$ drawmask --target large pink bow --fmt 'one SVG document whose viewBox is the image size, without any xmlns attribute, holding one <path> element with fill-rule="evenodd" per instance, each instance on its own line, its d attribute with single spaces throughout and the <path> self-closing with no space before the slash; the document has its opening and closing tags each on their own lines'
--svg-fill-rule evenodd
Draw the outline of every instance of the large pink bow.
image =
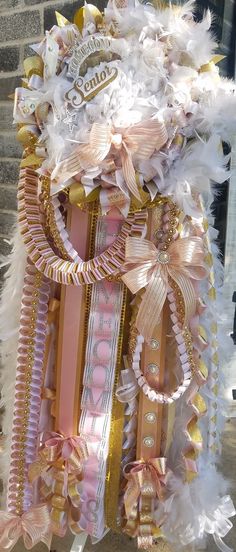
<svg viewBox="0 0 236 552">
<path fill-rule="evenodd" d="M 83 144 L 78 146 L 69 157 L 57 165 L 51 175 L 52 180 L 59 178 L 63 182 L 74 176 L 82 170 L 84 170 L 101 165 L 110 152 L 113 158 L 119 151 L 124 178 L 129 190 L 136 198 L 140 200 L 140 196 L 136 180 L 133 159 L 134 154 L 140 160 L 149 159 L 155 150 L 159 150 L 166 142 L 168 138 L 167 130 L 164 123 L 154 119 L 150 119 L 126 128 L 112 128 L 106 124 L 94 123 L 90 132 L 88 144 Z"/>
<path fill-rule="evenodd" d="M 50 550 L 51 539 L 52 535 L 50 529 L 51 521 L 47 505 L 39 505 L 32 508 L 21 516 L 19 516 L 13 513 L 5 512 L 0 512 L 0 550 L 7 550 L 10 552 L 20 538 L 23 537 L 25 547 L 28 551 L 30 549 L 40 542 L 44 542 Z"/>
<path fill-rule="evenodd" d="M 126 261 L 124 267 L 128 272 L 121 277 L 132 293 L 136 293 L 142 288 L 146 287 L 139 310 L 136 321 L 136 327 L 147 342 L 152 338 L 155 327 L 158 323 L 168 292 L 169 286 L 171 287 L 171 279 L 177 284 L 180 290 L 184 301 L 185 311 L 185 317 L 184 324 L 187 324 L 196 311 L 196 296 L 193 284 L 191 279 L 200 280 L 206 277 L 207 271 L 204 262 L 205 255 L 203 242 L 200 237 L 196 237 L 182 238 L 175 241 L 170 245 L 167 251 L 159 251 L 152 242 L 133 237 L 128 237 L 126 241 Z"/>
</svg>

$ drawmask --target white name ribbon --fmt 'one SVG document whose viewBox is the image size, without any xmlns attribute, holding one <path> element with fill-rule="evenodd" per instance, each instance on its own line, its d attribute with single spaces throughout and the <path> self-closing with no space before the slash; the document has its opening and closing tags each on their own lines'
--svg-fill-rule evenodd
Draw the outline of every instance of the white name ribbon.
<svg viewBox="0 0 236 552">
<path fill-rule="evenodd" d="M 106 476 L 106 465 L 109 449 L 109 441 L 111 418 L 111 410 L 117 358 L 117 351 L 124 290 L 123 283 L 110 282 L 105 280 L 93 285 L 92 290 L 89 321 L 81 406 L 81 413 L 79 433 L 86 440 L 90 456 L 84 467 L 84 476 L 82 481 L 80 527 L 96 539 L 101 539 L 105 531 L 104 508 L 104 496 Z M 100 217 L 97 224 L 96 243 L 95 250 L 97 254 L 107 248 L 114 240 L 121 227 L 121 218 L 114 219 L 114 217 Z M 93 462 L 95 454 L 98 462 Z"/>
</svg>

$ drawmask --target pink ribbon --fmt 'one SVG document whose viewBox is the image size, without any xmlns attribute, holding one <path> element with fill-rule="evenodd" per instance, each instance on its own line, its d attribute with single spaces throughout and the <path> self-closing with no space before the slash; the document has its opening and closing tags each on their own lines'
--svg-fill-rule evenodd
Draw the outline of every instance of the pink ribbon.
<svg viewBox="0 0 236 552">
<path fill-rule="evenodd" d="M 30 549 L 40 542 L 44 542 L 49 550 L 51 545 L 50 517 L 47 505 L 43 505 L 35 506 L 21 516 L 17 516 L 16 514 L 7 512 L 0 512 L 0 549 L 11 551 L 21 536 L 22 536 L 26 550 Z"/>
<path fill-rule="evenodd" d="M 59 460 L 63 460 L 65 464 L 65 474 L 72 474 L 76 475 L 82 473 L 82 464 L 88 457 L 87 447 L 85 441 L 81 437 L 75 436 L 66 438 L 60 434 L 52 433 L 50 437 L 45 443 L 39 452 L 39 459 L 31 465 L 29 469 L 29 477 L 31 481 L 34 481 L 41 473 L 50 468 L 53 464 Z"/>
<path fill-rule="evenodd" d="M 134 164 L 134 156 L 141 160 L 149 159 L 155 150 L 159 150 L 166 143 L 168 136 L 164 123 L 154 119 L 150 119 L 126 128 L 112 128 L 106 124 L 94 123 L 91 129 L 89 137 L 89 143 L 79 145 L 68 158 L 57 165 L 51 175 L 52 180 L 59 178 L 62 183 L 82 171 L 94 167 L 101 166 L 109 153 L 109 159 L 116 158 L 118 152 L 121 163 L 124 178 L 129 191 L 140 201 L 140 196 L 136 180 Z"/>
<path fill-rule="evenodd" d="M 126 240 L 126 261 L 124 267 L 127 271 L 121 278 L 133 294 L 137 293 L 142 288 L 146 287 L 146 291 L 143 296 L 136 320 L 136 326 L 141 335 L 148 341 L 152 337 L 154 329 L 160 317 L 168 292 L 172 280 L 176 283 L 179 288 L 184 301 L 185 313 L 184 325 L 186 325 L 196 312 L 196 295 L 192 280 L 201 280 L 207 276 L 207 271 L 204 262 L 204 245 L 202 239 L 198 237 L 189 237 L 179 239 L 171 243 L 167 251 L 158 250 L 153 243 L 147 240 L 141 240 L 135 237 L 128 237 Z"/>
</svg>

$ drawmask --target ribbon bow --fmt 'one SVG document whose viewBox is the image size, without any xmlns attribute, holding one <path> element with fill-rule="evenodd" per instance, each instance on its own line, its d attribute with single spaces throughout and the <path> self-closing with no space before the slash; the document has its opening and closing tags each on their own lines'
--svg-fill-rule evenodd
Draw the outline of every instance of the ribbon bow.
<svg viewBox="0 0 236 552">
<path fill-rule="evenodd" d="M 139 310 L 136 322 L 136 327 L 145 340 L 149 341 L 157 324 L 163 308 L 171 284 L 170 279 L 176 282 L 181 292 L 184 301 L 185 311 L 185 315 L 184 324 L 186 325 L 196 311 L 196 296 L 193 284 L 191 280 L 201 280 L 207 276 L 207 270 L 204 264 L 204 257 L 205 255 L 203 241 L 200 237 L 192 237 L 182 238 L 172 242 L 167 251 L 159 251 L 152 242 L 129 236 L 126 240 L 126 255 L 124 268 L 129 271 L 121 278 L 133 294 L 145 287 L 147 288 L 144 294 Z"/>
<path fill-rule="evenodd" d="M 76 523 L 73 518 L 71 505 L 77 509 L 80 505 L 79 482 L 80 483 L 83 466 L 83 461 L 87 460 L 88 454 L 86 442 L 80 437 L 74 436 L 66 438 L 60 434 L 52 433 L 49 439 L 47 439 L 39 452 L 39 458 L 29 467 L 29 480 L 33 481 L 40 476 L 42 476 L 41 489 L 41 494 L 45 500 L 49 500 L 51 504 L 51 510 L 50 514 L 51 520 L 51 526 L 54 533 L 60 536 L 64 536 L 69 522 L 71 530 Z"/>
<path fill-rule="evenodd" d="M 124 474 L 128 482 L 124 498 L 125 510 L 127 519 L 131 518 L 136 519 L 137 514 L 138 502 L 140 496 L 152 499 L 158 497 L 159 501 L 163 499 L 163 487 L 165 486 L 166 472 L 166 458 L 157 458 L 146 461 L 141 460 L 127 464 L 124 470 Z"/>
<path fill-rule="evenodd" d="M 21 516 L 8 512 L 0 512 L 0 550 L 7 550 L 10 552 L 17 542 L 20 537 L 23 537 L 25 548 L 29 550 L 41 541 L 45 543 L 49 550 L 50 549 L 51 539 L 50 525 L 51 521 L 48 509 L 46 505 L 38 505 L 26 512 Z"/>
<path fill-rule="evenodd" d="M 52 433 L 50 438 L 46 440 L 42 448 L 39 452 L 39 458 L 29 467 L 29 477 L 30 481 L 34 481 L 38 477 L 45 471 L 57 463 L 60 462 L 65 465 L 65 473 L 77 475 L 82 473 L 82 464 L 88 457 L 87 447 L 85 442 L 81 437 L 75 436 L 66 438 L 60 434 Z"/>
<path fill-rule="evenodd" d="M 120 377 L 120 384 L 116 391 L 116 396 L 121 403 L 129 403 L 129 408 L 133 404 L 134 406 L 136 396 L 139 392 L 139 387 L 133 371 L 129 366 L 127 355 L 123 357 L 125 369 L 121 370 Z"/>
<path fill-rule="evenodd" d="M 52 180 L 59 177 L 61 182 L 65 181 L 74 176 L 82 170 L 101 165 L 111 150 L 111 157 L 114 157 L 119 151 L 124 178 L 130 192 L 140 201 L 140 196 L 136 180 L 133 159 L 134 154 L 141 160 L 149 159 L 155 150 L 159 150 L 166 142 L 168 138 L 167 130 L 164 124 L 157 120 L 151 119 L 125 128 L 112 128 L 106 124 L 94 123 L 90 132 L 88 144 L 79 145 L 69 157 L 57 165 L 51 175 Z M 111 149 L 113 145 L 113 152 Z"/>
<path fill-rule="evenodd" d="M 127 519 L 127 523 L 125 529 L 126 533 L 133 537 L 138 536 L 138 547 L 146 548 L 147 542 L 150 548 L 152 544 L 153 525 L 156 525 L 154 515 L 156 497 L 161 501 L 164 497 L 163 491 L 166 484 L 167 471 L 166 462 L 166 458 L 156 458 L 145 461 L 141 460 L 127 464 L 124 470 L 124 474 L 128 482 L 125 493 L 124 498 L 125 511 Z"/>
</svg>

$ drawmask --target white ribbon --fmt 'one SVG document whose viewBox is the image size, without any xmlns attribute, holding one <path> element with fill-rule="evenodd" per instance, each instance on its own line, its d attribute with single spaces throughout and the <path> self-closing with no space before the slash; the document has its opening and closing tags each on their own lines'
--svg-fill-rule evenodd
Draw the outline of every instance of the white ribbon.
<svg viewBox="0 0 236 552">
<path fill-rule="evenodd" d="M 235 552 L 232 548 L 227 546 L 222 540 L 228 533 L 232 529 L 233 525 L 229 518 L 235 516 L 236 512 L 232 501 L 229 495 L 223 497 L 218 508 L 215 510 L 214 514 L 208 517 L 204 515 L 204 528 L 205 532 L 212 535 L 216 544 L 218 548 L 221 552 Z"/>
<path fill-rule="evenodd" d="M 120 381 L 121 385 L 117 388 L 116 392 L 116 396 L 121 403 L 127 403 L 131 406 L 135 400 L 136 397 L 139 392 L 139 387 L 133 371 L 129 366 L 126 355 L 123 357 L 125 369 L 121 371 L 120 377 Z"/>
<path fill-rule="evenodd" d="M 44 79 L 47 80 L 50 78 L 54 77 L 56 75 L 58 59 L 59 51 L 59 47 L 58 43 L 54 39 L 48 31 L 46 34 L 46 45 L 44 55 Z"/>
<path fill-rule="evenodd" d="M 204 508 L 204 502 L 201 506 L 201 510 L 192 500 L 189 491 L 189 485 L 183 485 L 181 481 L 177 478 L 172 476 L 169 480 L 168 485 L 170 495 L 162 505 L 162 509 L 154 513 L 157 518 L 164 514 L 165 520 L 162 526 L 163 532 L 168 542 L 176 543 L 178 541 L 183 546 L 187 546 L 196 541 L 200 541 L 208 535 L 212 535 L 218 549 L 222 552 L 235 552 L 232 548 L 226 545 L 222 540 L 229 532 L 232 529 L 233 525 L 229 518 L 235 516 L 236 512 L 232 501 L 229 495 L 220 498 L 218 508 Z"/>
</svg>

